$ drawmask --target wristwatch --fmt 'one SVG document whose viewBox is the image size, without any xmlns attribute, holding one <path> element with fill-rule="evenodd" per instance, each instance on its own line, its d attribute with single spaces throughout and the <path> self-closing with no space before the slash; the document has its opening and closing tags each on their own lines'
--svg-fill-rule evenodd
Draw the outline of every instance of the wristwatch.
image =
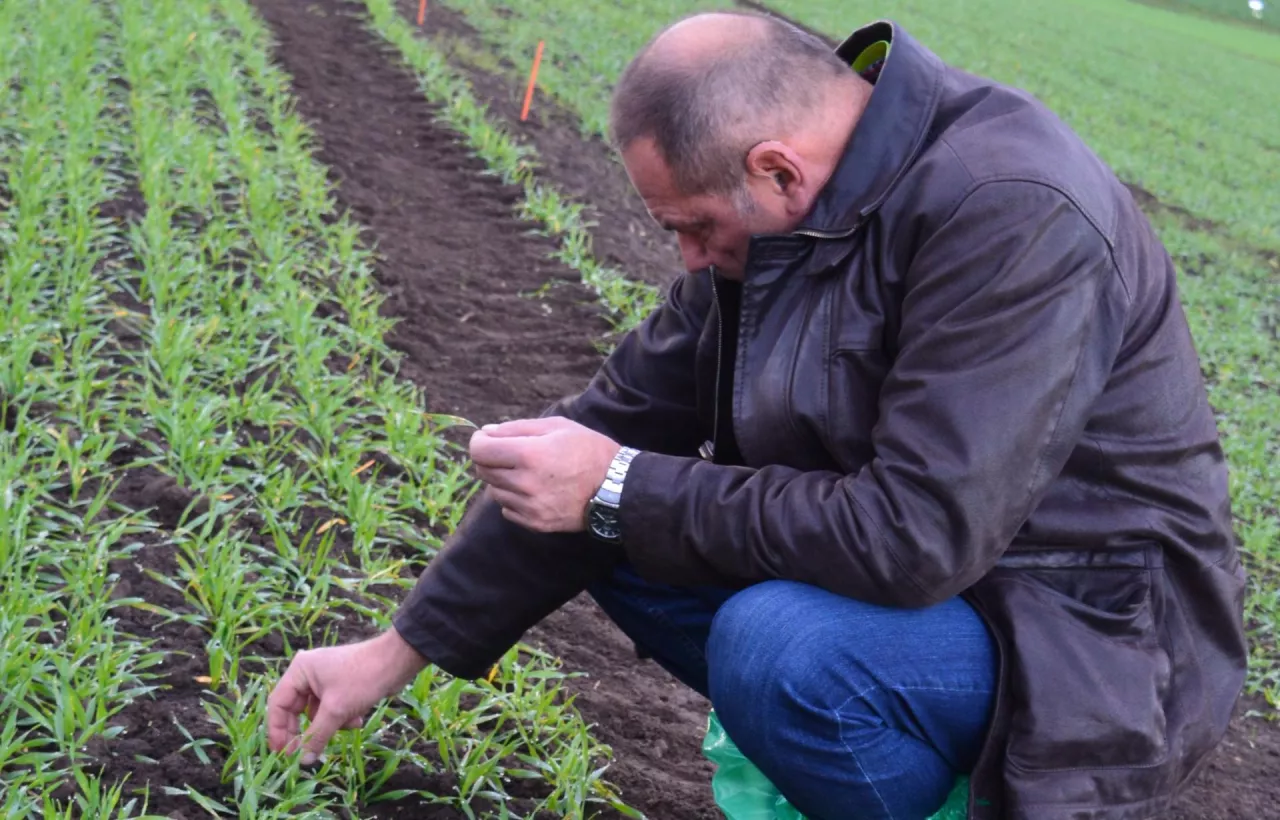
<svg viewBox="0 0 1280 820">
<path fill-rule="evenodd" d="M 627 447 L 622 447 L 612 460 L 604 481 L 588 505 L 586 522 L 588 530 L 593 537 L 606 543 L 619 544 L 622 540 L 621 526 L 619 520 L 619 510 L 624 481 L 631 462 L 640 451 Z"/>
</svg>

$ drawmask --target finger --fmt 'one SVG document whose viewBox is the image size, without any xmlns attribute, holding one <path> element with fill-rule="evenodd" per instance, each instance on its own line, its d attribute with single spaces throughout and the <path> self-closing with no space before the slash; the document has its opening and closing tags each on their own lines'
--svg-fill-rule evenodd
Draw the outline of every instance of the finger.
<svg viewBox="0 0 1280 820">
<path fill-rule="evenodd" d="M 538 532 L 542 531 L 540 527 L 531 516 L 509 507 L 504 506 L 502 509 L 503 516 L 509 521 L 531 531 Z"/>
<path fill-rule="evenodd" d="M 524 454 L 527 446 L 527 440 L 522 438 L 505 438 L 494 437 L 483 431 L 478 431 L 472 435 L 470 443 L 470 455 L 473 462 L 478 466 L 503 469 L 512 469 L 522 466 Z"/>
<path fill-rule="evenodd" d="M 490 491 L 491 495 L 503 510 L 504 514 L 514 513 L 527 520 L 531 518 L 531 507 L 527 496 L 500 488 L 491 486 Z"/>
<path fill-rule="evenodd" d="M 567 424 L 573 424 L 567 418 L 554 417 L 515 420 L 499 424 L 483 426 L 480 430 L 491 437 L 525 437 L 540 436 L 561 429 Z"/>
<path fill-rule="evenodd" d="M 364 720 L 362 716 L 357 715 L 348 720 L 342 727 L 344 729 L 358 729 L 362 727 L 364 723 Z"/>
<path fill-rule="evenodd" d="M 520 479 L 522 471 L 509 469 L 482 467 L 476 467 L 476 475 L 487 485 L 505 490 L 512 493 L 525 494 L 522 489 L 522 483 Z"/>
<path fill-rule="evenodd" d="M 277 752 L 283 751 L 298 734 L 299 716 L 305 707 L 310 695 L 310 686 L 295 660 L 268 697 L 267 704 L 268 743 L 271 750 Z"/>
<path fill-rule="evenodd" d="M 319 758 L 323 753 L 329 741 L 336 732 L 349 722 L 351 718 L 346 718 L 337 713 L 332 707 L 328 707 L 322 702 L 321 706 L 303 738 L 303 745 L 302 762 L 309 765 Z"/>
</svg>

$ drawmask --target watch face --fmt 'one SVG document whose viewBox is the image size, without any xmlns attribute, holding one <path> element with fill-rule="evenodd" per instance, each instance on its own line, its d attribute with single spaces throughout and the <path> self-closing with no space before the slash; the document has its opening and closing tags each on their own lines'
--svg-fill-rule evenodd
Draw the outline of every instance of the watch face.
<svg viewBox="0 0 1280 820">
<path fill-rule="evenodd" d="M 621 534 L 618 518 L 616 511 L 594 504 L 589 511 L 588 522 L 591 531 L 598 537 L 605 540 L 617 540 Z"/>
</svg>

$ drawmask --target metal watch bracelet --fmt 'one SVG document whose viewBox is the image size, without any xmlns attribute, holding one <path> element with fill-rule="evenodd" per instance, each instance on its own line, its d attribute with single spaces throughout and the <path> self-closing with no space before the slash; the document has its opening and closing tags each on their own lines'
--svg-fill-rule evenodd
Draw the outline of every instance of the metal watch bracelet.
<svg viewBox="0 0 1280 820">
<path fill-rule="evenodd" d="M 626 475 L 632 461 L 640 451 L 630 447 L 622 447 L 612 460 L 607 472 L 606 477 L 596 494 L 596 500 L 615 508 L 619 505 Z"/>
</svg>

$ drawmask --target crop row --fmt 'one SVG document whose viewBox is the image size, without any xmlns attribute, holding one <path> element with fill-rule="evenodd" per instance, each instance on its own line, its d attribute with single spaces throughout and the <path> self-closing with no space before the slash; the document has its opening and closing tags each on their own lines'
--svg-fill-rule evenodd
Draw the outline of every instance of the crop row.
<svg viewBox="0 0 1280 820">
<path fill-rule="evenodd" d="M 557 663 L 524 646 L 512 651 L 485 682 L 458 681 L 430 670 L 358 729 L 339 739 L 315 773 L 265 749 L 263 700 L 283 661 L 298 648 L 361 637 L 386 626 L 395 600 L 455 524 L 474 488 L 462 454 L 441 433 L 462 420 L 428 415 L 421 393 L 396 375 L 397 361 L 381 340 L 388 329 L 356 225 L 338 215 L 307 129 L 293 113 L 285 77 L 269 63 L 267 33 L 244 0 L 75 0 L 0 4 L 0 324 L 4 354 L 0 370 L 0 744 L 0 814 L 6 817 L 137 816 L 147 786 L 151 802 L 252 818 L 345 816 L 388 798 L 438 802 L 515 817 L 546 810 L 569 817 L 589 804 L 618 802 L 599 772 L 608 755 L 559 691 Z M 213 773 L 210 786 L 166 780 L 156 760 L 174 754 Z M 173 726 L 141 725 L 136 710 L 153 698 L 172 707 Z M 123 749 L 134 769 L 156 780 L 120 782 Z M 516 779 L 528 781 L 517 800 L 507 790 Z"/>
</svg>

